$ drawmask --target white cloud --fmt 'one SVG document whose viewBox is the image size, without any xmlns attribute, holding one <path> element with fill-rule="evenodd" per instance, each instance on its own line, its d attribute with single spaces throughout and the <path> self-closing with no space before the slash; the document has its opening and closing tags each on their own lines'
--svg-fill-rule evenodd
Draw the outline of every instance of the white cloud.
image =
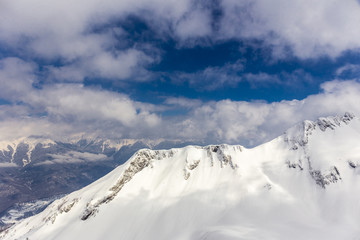
<svg viewBox="0 0 360 240">
<path fill-rule="evenodd" d="M 360 43 L 356 40 L 360 38 L 360 30 L 357 26 L 360 21 L 360 5 L 358 1 L 354 0 L 345 1 L 331 0 L 321 0 L 316 2 L 309 0 L 295 0 L 291 1 L 281 0 L 276 0 L 270 1 L 266 0 L 244 1 L 225 0 L 221 1 L 224 11 L 224 17 L 221 23 L 220 39 L 232 38 L 252 38 L 264 40 L 268 45 L 273 47 L 278 57 L 283 57 L 284 51 L 286 46 L 290 47 L 296 56 L 302 58 L 315 58 L 323 55 L 327 55 L 331 57 L 336 57 L 346 50 L 359 50 Z"/>
<path fill-rule="evenodd" d="M 275 137 L 293 124 L 301 120 L 343 113 L 347 111 L 359 113 L 360 87 L 357 81 L 333 81 L 322 84 L 322 93 L 298 100 L 269 103 L 263 102 L 240 102 L 227 100 L 216 102 L 204 102 L 181 98 L 169 98 L 160 106 L 135 101 L 126 95 L 104 90 L 85 87 L 81 83 L 85 77 L 104 78 L 119 80 L 127 79 L 141 81 L 148 79 L 147 65 L 159 61 L 159 54 L 153 46 L 128 45 L 129 32 L 116 26 L 103 26 L 113 21 L 126 19 L 131 14 L 146 20 L 148 24 L 160 38 L 172 37 L 178 46 L 187 47 L 187 43 L 198 44 L 197 39 L 209 38 L 213 41 L 242 40 L 262 40 L 272 48 L 275 57 L 285 57 L 289 47 L 298 58 L 314 58 L 324 55 L 336 57 L 346 50 L 359 50 L 360 28 L 360 7 L 358 1 L 319 0 L 315 2 L 308 0 L 262 0 L 248 1 L 226 0 L 220 1 L 222 13 L 215 29 L 212 25 L 211 10 L 204 1 L 148 0 L 130 1 L 98 0 L 54 1 L 35 0 L 0 1 L 0 45 L 15 51 L 20 56 L 29 56 L 46 61 L 59 60 L 62 66 L 45 66 L 49 75 L 44 77 L 47 81 L 39 89 L 32 87 L 39 80 L 35 75 L 39 69 L 31 60 L 27 62 L 18 58 L 8 58 L 0 60 L 0 97 L 11 104 L 0 107 L 0 126 L 1 138 L 20 137 L 26 135 L 64 135 L 79 132 L 86 132 L 115 137 L 152 138 L 161 137 L 204 140 L 252 145 Z M 240 61 L 233 64 L 226 64 L 222 67 L 209 67 L 193 74 L 179 73 L 177 77 L 198 89 L 210 90 L 225 86 L 233 86 L 243 80 L 255 85 L 280 82 L 279 78 L 265 73 L 243 75 L 244 64 Z M 283 77 L 290 83 L 313 80 L 305 73 L 296 71 Z M 165 111 L 178 107 L 189 112 L 181 116 L 167 117 Z M 348 65 L 338 71 L 338 76 L 347 71 L 357 71 L 357 66 Z M 51 82 L 78 83 L 50 85 Z M 101 31 L 92 31 L 97 25 Z M 116 49 L 117 44 L 126 47 Z"/>
<path fill-rule="evenodd" d="M 28 63 L 16 58 L 3 59 L 0 63 L 0 82 L 2 86 L 0 90 L 0 95 L 1 99 L 8 101 L 8 105 L 0 105 L 0 125 L 1 139 L 14 139 L 19 137 L 32 135 L 57 136 L 64 136 L 76 133 L 83 132 L 95 133 L 103 136 L 113 135 L 125 136 L 131 134 L 135 136 L 141 134 L 142 130 L 149 132 L 149 129 L 156 127 L 161 123 L 161 118 L 156 114 L 157 108 L 155 105 L 133 101 L 126 95 L 101 89 L 85 87 L 81 84 L 45 84 L 39 89 L 32 86 L 37 80 L 35 73 L 37 68 L 36 64 Z"/>
<path fill-rule="evenodd" d="M 4 162 L 0 162 L 0 168 L 7 168 L 12 167 L 16 167 L 18 166 L 14 163 Z"/>
<path fill-rule="evenodd" d="M 55 154 L 49 154 L 49 155 L 52 159 L 53 160 L 48 160 L 34 165 L 44 165 L 53 164 L 57 163 L 60 164 L 67 163 L 65 164 L 74 163 L 79 163 L 94 162 L 108 160 L 108 158 L 106 155 L 102 154 L 83 153 L 77 152 L 69 152 L 63 155 Z"/>
<path fill-rule="evenodd" d="M 48 66 L 51 76 L 68 82 L 81 81 L 86 77 L 96 77 L 109 78 L 117 80 L 128 79 L 136 73 L 137 79 L 145 79 L 145 73 L 141 76 L 137 76 L 139 72 L 144 72 L 144 67 L 155 60 L 157 56 L 151 56 L 143 51 L 140 46 L 117 49 L 116 46 L 126 44 L 128 40 L 127 32 L 119 31 L 118 26 L 110 27 L 105 27 L 98 32 L 92 32 L 94 27 L 109 23 L 116 18 L 123 18 L 139 7 L 132 1 L 100 1 L 96 0 L 86 1 L 62 1 L 56 4 L 41 0 L 39 1 L 21 1 L 1 3 L 0 12 L 0 44 L 4 45 L 23 56 L 29 55 L 52 61 L 60 59 L 63 66 Z M 149 47 L 147 47 L 146 52 L 149 52 Z"/>
<path fill-rule="evenodd" d="M 128 49 L 128 50 L 116 53 L 116 54 L 105 53 L 99 54 L 95 57 L 86 61 L 83 67 L 84 71 L 89 70 L 93 75 L 91 76 L 113 79 L 125 79 L 134 76 L 134 78 L 139 78 L 140 74 L 139 73 L 138 65 L 145 65 L 153 62 L 153 59 L 142 52 L 138 50 L 134 49 Z"/>
<path fill-rule="evenodd" d="M 180 134 L 182 138 L 191 138 L 216 143 L 222 142 L 244 144 L 248 146 L 253 146 L 276 137 L 295 124 L 306 119 L 313 120 L 323 116 L 341 115 L 348 111 L 360 115 L 360 83 L 356 81 L 342 81 L 334 80 L 321 85 L 323 92 L 315 95 L 311 95 L 302 100 L 283 101 L 270 103 L 264 102 L 248 102 L 225 100 L 217 102 L 208 102 L 194 109 L 182 120 L 174 123 L 175 131 Z"/>
<path fill-rule="evenodd" d="M 4 59 L 0 59 L 0 97 L 4 99 L 15 101 L 16 100 L 23 100 L 22 95 L 32 89 L 32 84 L 35 83 L 36 77 L 34 73 L 36 70 L 36 64 L 26 62 L 18 58 L 6 58 Z"/>
<path fill-rule="evenodd" d="M 183 41 L 188 39 L 205 37 L 210 35 L 212 30 L 211 27 L 211 14 L 208 10 L 204 9 L 197 9 L 195 10 L 184 15 L 184 16 L 180 21 L 176 23 L 175 32 L 176 35 Z"/>
<path fill-rule="evenodd" d="M 98 136 L 107 138 L 178 139 L 212 143 L 223 143 L 242 144 L 248 146 L 253 146 L 269 140 L 281 134 L 291 126 L 306 119 L 313 120 L 323 116 L 340 115 L 350 111 L 360 117 L 360 82 L 353 80 L 346 81 L 332 80 L 321 85 L 322 93 L 311 95 L 304 99 L 269 103 L 261 101 L 254 102 L 234 101 L 228 100 L 204 102 L 185 98 L 167 98 L 162 106 L 157 106 L 132 100 L 128 96 L 97 89 L 89 89 L 79 85 L 69 84 L 37 90 L 29 95 L 29 106 L 7 105 L 0 108 L 0 130 L 2 140 L 8 140 L 31 135 L 38 135 L 50 137 L 57 139 L 83 133 L 90 136 Z M 41 106 L 45 115 L 39 116 L 33 114 L 34 108 L 30 105 Z M 167 110 L 176 111 L 181 110 L 179 115 L 166 115 Z"/>
<path fill-rule="evenodd" d="M 84 57 L 73 63 L 58 67 L 48 66 L 46 68 L 48 76 L 47 77 L 48 82 L 56 81 L 59 82 L 82 82 L 86 77 L 113 80 L 145 81 L 151 78 L 151 74 L 143 67 L 155 61 L 155 59 L 145 54 L 141 51 L 134 49 L 128 49 L 121 51 L 109 52 L 103 51 L 95 53 L 91 56 Z"/>
<path fill-rule="evenodd" d="M 321 84 L 322 92 L 318 94 L 309 96 L 302 100 L 285 101 L 269 103 L 263 102 L 242 102 L 229 100 L 205 102 L 183 98 L 167 98 L 162 105 L 156 105 L 134 101 L 126 95 L 106 90 L 86 87 L 81 84 L 67 84 L 45 85 L 40 89 L 35 88 L 31 85 L 37 80 L 33 77 L 37 69 L 37 65 L 14 58 L 1 60 L 0 81 L 5 88 L 1 88 L 1 97 L 11 103 L 0 107 L 0 125 L 1 139 L 7 140 L 32 135 L 57 136 L 64 136 L 79 133 L 85 133 L 114 138 L 165 138 L 216 142 L 241 143 L 247 145 L 257 144 L 275 137 L 296 123 L 305 119 L 316 119 L 317 117 L 341 114 L 348 111 L 360 115 L 360 84 L 357 80 L 343 81 L 335 80 Z M 169 110 L 181 110 L 181 115 L 171 116 L 161 116 Z M 21 105 L 17 104 L 19 100 L 27 105 Z"/>
<path fill-rule="evenodd" d="M 190 39 L 191 45 L 206 37 L 215 40 L 252 39 L 263 40 L 267 45 L 272 47 L 274 52 L 278 57 L 284 56 L 286 47 L 290 47 L 295 55 L 301 58 L 315 58 L 324 55 L 335 57 L 347 50 L 359 50 L 360 30 L 357 25 L 360 21 L 360 3 L 355 0 L 342 1 L 334 0 L 321 0 L 316 2 L 309 0 L 295 0 L 291 1 L 279 0 L 267 0 L 243 1 L 225 0 L 219 1 L 218 7 L 221 13 L 216 20 L 216 28 L 212 14 L 214 6 L 206 1 L 176 1 L 144 0 L 134 1 L 126 0 L 120 1 L 108 0 L 102 1 L 98 0 L 49 2 L 44 0 L 33 1 L 19 0 L 2 2 L 0 8 L 0 42 L 10 47 L 45 58 L 63 58 L 66 62 L 71 63 L 86 59 L 93 61 L 98 57 L 102 60 L 94 65 L 101 66 L 101 61 L 107 61 L 116 44 L 127 43 L 127 32 L 117 26 L 105 25 L 119 19 L 125 19 L 131 15 L 143 18 L 159 37 L 164 36 L 170 36 L 175 38 L 179 46 L 185 46 Z M 96 26 L 104 31 L 92 32 Z M 126 53 L 115 54 L 114 60 Z M 143 53 L 146 58 L 150 57 Z"/>
<path fill-rule="evenodd" d="M 94 133 L 95 132 L 105 137 L 111 133 L 110 135 L 118 135 L 119 137 L 132 135 L 135 136 L 139 134 L 143 131 L 149 131 L 149 129 L 156 127 L 161 123 L 161 119 L 157 114 L 152 111 L 155 107 L 150 104 L 144 104 L 132 100 L 125 95 L 98 89 L 90 89 L 80 85 L 70 84 L 66 85 L 60 85 L 48 87 L 43 89 L 40 94 L 40 99 L 35 99 L 40 102 L 35 105 L 43 105 L 44 109 L 47 114 L 47 118 L 52 122 L 58 122 L 72 126 L 75 131 Z"/>
</svg>

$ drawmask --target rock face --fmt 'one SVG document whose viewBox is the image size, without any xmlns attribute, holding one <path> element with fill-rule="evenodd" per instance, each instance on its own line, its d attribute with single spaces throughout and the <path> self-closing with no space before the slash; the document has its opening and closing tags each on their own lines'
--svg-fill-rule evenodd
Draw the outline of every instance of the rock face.
<svg viewBox="0 0 360 240">
<path fill-rule="evenodd" d="M 360 141 L 360 120 L 350 114 L 343 117 L 328 118 L 313 122 L 308 121 L 293 128 L 274 140 L 252 149 L 247 149 L 241 146 L 213 145 L 204 147 L 190 146 L 168 150 L 157 150 L 143 149 L 134 154 L 127 162 L 97 181 L 86 187 L 54 202 L 39 214 L 23 220 L 0 233 L 0 239 L 159 239 L 330 239 L 357 239 L 360 234 L 358 223 L 360 219 Z"/>
<path fill-rule="evenodd" d="M 339 171 L 336 166 L 330 166 L 326 169 L 321 170 L 317 169 L 312 166 L 313 157 L 310 153 L 315 146 L 309 145 L 309 139 L 311 139 L 313 134 L 316 135 L 322 132 L 326 135 L 325 132 L 330 133 L 349 124 L 355 117 L 353 114 L 345 113 L 345 115 L 340 117 L 340 116 L 324 118 L 320 118 L 315 122 L 309 121 L 305 121 L 301 124 L 295 126 L 287 131 L 284 136 L 284 139 L 286 143 L 290 144 L 292 150 L 300 152 L 303 157 L 287 162 L 289 168 L 297 168 L 301 170 L 307 169 L 310 174 L 317 184 L 323 188 L 330 184 L 341 180 L 341 176 Z M 318 147 L 326 148 L 329 146 L 323 146 L 327 142 L 322 142 L 324 143 L 314 144 Z M 341 145 L 349 144 L 345 139 L 339 138 L 335 141 L 345 140 Z M 356 164 L 350 161 L 349 166 L 356 166 Z M 355 121 L 359 121 L 356 117 Z"/>
</svg>

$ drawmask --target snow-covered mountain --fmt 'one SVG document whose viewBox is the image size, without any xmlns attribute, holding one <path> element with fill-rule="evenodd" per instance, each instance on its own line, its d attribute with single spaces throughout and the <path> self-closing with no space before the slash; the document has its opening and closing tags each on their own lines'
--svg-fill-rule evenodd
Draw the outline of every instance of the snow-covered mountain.
<svg viewBox="0 0 360 240">
<path fill-rule="evenodd" d="M 0 141 L 0 167 L 22 166 L 24 167 L 30 164 L 39 164 L 59 162 L 58 156 L 68 153 L 72 153 L 76 152 L 81 153 L 86 153 L 98 155 L 101 154 L 103 158 L 110 157 L 119 152 L 123 148 L 130 148 L 134 146 L 138 151 L 138 146 L 153 148 L 165 142 L 160 140 L 132 139 L 125 139 L 113 140 L 98 138 L 73 138 L 66 141 L 55 141 L 48 138 L 33 136 L 9 141 Z M 94 156 L 95 160 L 99 160 L 97 156 L 86 155 L 83 160 L 92 160 Z M 71 159 L 78 160 L 75 156 Z M 176 140 L 170 144 L 175 144 Z M 59 159 L 64 160 L 64 157 Z"/>
<path fill-rule="evenodd" d="M 125 161 L 138 150 L 142 148 L 167 148 L 177 146 L 184 146 L 184 142 L 158 140 L 154 141 L 141 139 L 125 139 L 113 140 L 97 138 L 72 137 L 66 140 L 58 141 L 43 137 L 33 137 L 35 136 L 8 141 L 0 141 L 0 227 L 2 226 L 1 219 L 3 215 L 13 211 L 11 207 L 19 204 L 72 192 L 85 186 L 103 176 Z"/>
<path fill-rule="evenodd" d="M 214 145 L 204 147 L 192 146 L 168 150 L 155 150 L 143 149 L 134 154 L 127 162 L 99 180 L 84 188 L 54 202 L 40 214 L 23 220 L 0 234 L 0 239 L 165 239 L 303 239 L 360 239 L 360 120 L 349 113 L 341 117 L 322 118 L 315 122 L 306 121 L 290 129 L 283 135 L 267 143 L 248 150 L 242 146 Z"/>
</svg>

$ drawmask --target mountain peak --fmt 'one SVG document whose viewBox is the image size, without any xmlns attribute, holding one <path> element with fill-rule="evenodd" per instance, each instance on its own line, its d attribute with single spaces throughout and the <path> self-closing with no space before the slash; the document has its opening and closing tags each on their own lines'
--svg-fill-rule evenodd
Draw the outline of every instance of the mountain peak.
<svg viewBox="0 0 360 240">
<path fill-rule="evenodd" d="M 337 128 L 348 124 L 355 119 L 357 119 L 354 114 L 350 113 L 346 113 L 342 116 L 324 117 L 319 118 L 315 121 L 306 120 L 302 122 L 287 130 L 284 134 L 285 141 L 293 143 L 295 149 L 300 146 L 305 146 L 308 142 L 308 138 L 312 133 L 318 129 L 323 132 L 329 129 L 334 130 Z"/>
</svg>

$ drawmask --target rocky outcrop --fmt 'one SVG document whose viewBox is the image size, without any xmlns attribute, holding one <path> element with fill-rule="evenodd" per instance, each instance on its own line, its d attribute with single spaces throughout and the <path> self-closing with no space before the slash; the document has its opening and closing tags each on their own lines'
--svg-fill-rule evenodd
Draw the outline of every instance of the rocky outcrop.
<svg viewBox="0 0 360 240">
<path fill-rule="evenodd" d="M 339 182 L 337 181 L 341 180 L 340 172 L 338 170 L 334 165 L 327 173 L 323 173 L 319 170 L 311 170 L 310 173 L 312 177 L 318 185 L 325 189 L 326 185 L 330 185 L 328 184 Z"/>
<path fill-rule="evenodd" d="M 347 124 L 355 118 L 354 114 L 349 113 L 345 113 L 343 116 L 339 116 L 323 118 L 319 118 L 316 122 L 307 120 L 298 125 L 295 126 L 287 131 L 284 136 L 284 141 L 291 144 L 290 150 L 296 150 L 300 147 L 304 147 L 308 143 L 308 139 L 311 134 L 318 128 L 322 131 L 326 131 L 328 129 L 334 130 L 335 129 L 343 124 Z"/>
<path fill-rule="evenodd" d="M 127 183 L 134 177 L 134 175 L 138 173 L 148 166 L 151 166 L 151 162 L 154 160 L 161 160 L 165 158 L 172 157 L 174 153 L 173 154 L 173 150 L 165 151 L 155 151 L 146 149 L 138 151 L 128 165 L 124 172 L 120 178 L 109 190 L 109 194 L 94 203 L 88 203 L 88 204 L 81 218 L 83 220 L 87 220 L 91 216 L 95 215 L 99 208 L 103 204 L 108 203 L 114 199 L 124 186 Z"/>
<path fill-rule="evenodd" d="M 205 147 L 205 148 L 207 152 L 207 155 L 210 159 L 212 166 L 214 165 L 214 159 L 215 159 L 219 160 L 222 168 L 228 165 L 233 169 L 235 169 L 238 167 L 237 165 L 233 163 L 231 155 L 225 153 L 225 149 L 229 146 L 225 145 L 213 145 Z M 232 146 L 236 149 L 235 150 L 240 152 L 242 151 L 242 147 L 240 146 Z"/>
</svg>

